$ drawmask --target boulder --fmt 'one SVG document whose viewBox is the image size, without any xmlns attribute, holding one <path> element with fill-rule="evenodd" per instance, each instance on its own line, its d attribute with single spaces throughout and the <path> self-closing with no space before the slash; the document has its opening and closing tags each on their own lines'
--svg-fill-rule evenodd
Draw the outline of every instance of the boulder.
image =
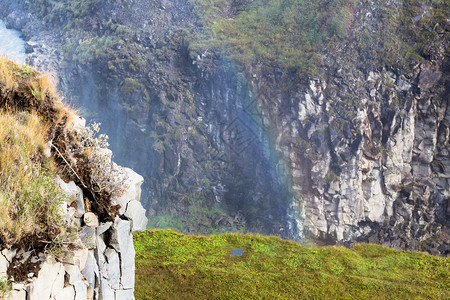
<svg viewBox="0 0 450 300">
<path fill-rule="evenodd" d="M 92 228 L 95 228 L 99 226 L 99 223 L 98 218 L 95 214 L 91 212 L 84 213 L 83 220 L 87 227 L 88 226 Z"/>
<path fill-rule="evenodd" d="M 55 293 L 59 292 L 63 289 L 64 285 L 64 266 L 60 263 L 55 261 L 53 258 L 49 257 L 48 259 L 41 264 L 41 268 L 36 279 L 32 285 L 28 286 L 28 294 L 30 300 L 34 300 L 49 299 L 53 292 Z"/>
<path fill-rule="evenodd" d="M 144 180 L 142 176 L 138 174 L 131 169 L 127 168 L 122 168 L 122 173 L 120 176 L 123 181 L 124 191 L 118 195 L 114 196 L 111 200 L 113 205 L 120 205 L 119 214 L 122 215 L 124 214 L 128 203 L 129 202 L 134 200 L 139 201 L 141 193 L 141 186 Z"/>
<path fill-rule="evenodd" d="M 132 230 L 133 232 L 138 231 L 142 231 L 146 229 L 147 227 L 148 220 L 145 215 L 145 210 L 142 205 L 139 201 L 133 200 L 128 203 L 124 216 L 131 220 L 132 226 Z"/>
</svg>

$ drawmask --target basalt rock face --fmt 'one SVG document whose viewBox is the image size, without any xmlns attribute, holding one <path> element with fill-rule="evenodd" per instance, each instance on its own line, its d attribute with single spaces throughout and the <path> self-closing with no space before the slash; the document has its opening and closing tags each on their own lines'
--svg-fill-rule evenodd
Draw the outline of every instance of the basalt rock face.
<svg viewBox="0 0 450 300">
<path fill-rule="evenodd" d="M 450 117 L 448 91 L 448 70 L 430 71 L 429 67 L 422 66 L 417 76 L 409 79 L 385 70 L 368 72 L 359 78 L 347 78 L 344 86 L 342 79 L 329 81 L 311 80 L 309 87 L 298 94 L 296 98 L 289 98 L 291 114 L 282 113 L 268 118 L 275 118 L 278 129 L 279 150 L 283 153 L 282 162 L 289 167 L 294 197 L 293 208 L 298 213 L 297 219 L 305 232 L 326 242 L 350 244 L 356 241 L 379 243 L 395 248 L 430 251 L 430 253 L 448 255 L 449 185 L 448 171 L 449 165 L 449 125 Z M 349 115 L 348 122 L 342 121 L 341 112 L 334 110 L 329 100 L 342 101 L 348 92 L 355 92 L 363 104 Z M 284 99 L 279 99 L 277 106 L 282 107 Z M 392 83 L 388 88 L 386 82 Z"/>
<path fill-rule="evenodd" d="M 449 62 L 445 52 L 448 47 L 449 24 L 434 24 L 435 27 L 442 26 L 435 40 L 437 46 L 432 54 L 409 70 L 376 64 L 376 57 L 366 56 L 358 47 L 356 40 L 367 24 L 380 30 L 384 28 L 371 12 L 375 10 L 367 2 L 367 8 L 360 11 L 360 28 L 356 28 L 345 43 L 338 43 L 323 52 L 325 77 L 312 79 L 304 87 L 286 92 L 273 88 L 280 80 L 275 76 L 261 76 L 252 80 L 253 90 L 260 94 L 258 109 L 265 119 L 270 120 L 271 128 L 277 135 L 276 146 L 282 157 L 279 163 L 284 164 L 289 171 L 292 190 L 294 194 L 292 205 L 301 233 L 325 243 L 349 245 L 356 242 L 369 242 L 382 244 L 393 248 L 426 251 L 439 255 L 450 255 L 449 228 L 450 217 L 449 202 L 450 133 Z"/>
<path fill-rule="evenodd" d="M 191 6 L 184 1 L 147 6 L 146 1 L 134 1 L 136 10 L 107 3 L 102 10 L 92 13 L 99 22 L 106 15 L 140 33 L 127 40 L 143 47 L 138 54 L 144 56 L 148 64 L 142 71 L 122 67 L 114 71 L 105 59 L 90 62 L 70 61 L 61 50 L 63 42 L 50 21 L 44 26 L 34 14 L 14 12 L 14 7 L 3 13 L 8 20 L 29 18 L 17 25 L 31 41 L 43 38 L 40 32 L 48 32 L 55 48 L 49 53 L 60 54 L 63 60 L 55 65 L 63 91 L 94 114 L 93 118 L 101 121 L 111 138 L 112 147 L 120 162 L 134 168 L 146 178 L 144 205 L 152 216 L 168 215 L 181 219 L 186 232 L 207 232 L 211 226 L 281 235 L 298 240 L 309 238 L 328 244 L 349 244 L 360 241 L 379 243 L 396 248 L 425 251 L 448 256 L 449 184 L 449 101 L 448 24 L 435 24 L 429 29 L 440 32 L 432 44 L 437 45 L 435 51 L 408 71 L 376 60 L 377 44 L 369 51 L 362 51 L 359 42 L 366 35 L 375 35 L 386 29 L 383 18 L 377 15 L 377 3 L 368 1 L 356 6 L 355 21 L 347 38 L 321 50 L 323 75 L 285 90 L 284 70 L 260 71 L 257 65 L 243 71 L 225 59 L 213 57 L 207 52 L 195 57 L 189 55 L 189 41 L 176 33 L 185 27 L 199 25 Z M 123 89 L 131 77 L 148 87 L 148 95 L 141 89 Z M 49 58 L 41 46 L 31 52 L 35 64 Z M 200 61 L 216 59 L 214 73 L 200 67 Z M 390 1 L 389 6 L 400 11 L 402 1 Z M 197 207 L 209 208 L 208 213 L 201 211 Z M 94 24 L 93 31 L 102 27 Z"/>
</svg>

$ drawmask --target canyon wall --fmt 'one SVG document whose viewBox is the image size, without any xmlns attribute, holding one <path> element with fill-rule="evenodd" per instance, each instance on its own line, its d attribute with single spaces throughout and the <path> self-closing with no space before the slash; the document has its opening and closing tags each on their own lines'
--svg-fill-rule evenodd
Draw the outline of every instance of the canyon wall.
<svg viewBox="0 0 450 300">
<path fill-rule="evenodd" d="M 403 1 L 376 2 L 364 1 L 355 6 L 353 22 L 349 24 L 346 38 L 333 40 L 320 50 L 321 76 L 310 76 L 303 82 L 296 82 L 281 68 L 268 68 L 257 64 L 243 67 L 224 57 L 218 57 L 208 49 L 195 55 L 185 28 L 201 26 L 190 1 L 151 3 L 136 0 L 132 7 L 109 0 L 102 6 L 92 8 L 83 32 L 107 36 L 119 35 L 110 24 L 122 24 L 131 33 L 112 49 L 102 49 L 97 59 L 80 59 L 63 49 L 65 39 L 73 40 L 74 31 L 64 34 L 57 29 L 59 24 L 76 17 L 69 13 L 59 19 L 49 13 L 10 3 L 2 14 L 8 25 L 21 30 L 29 42 L 31 62 L 38 66 L 53 65 L 65 96 L 86 109 L 85 116 L 103 123 L 119 162 L 134 168 L 146 178 L 144 202 L 154 227 L 163 226 L 165 222 L 186 232 L 206 233 L 228 230 L 280 235 L 288 238 L 330 244 L 349 244 L 360 241 L 379 243 L 396 248 L 425 251 L 448 256 L 449 184 L 449 104 L 448 20 L 415 28 L 431 36 L 420 58 L 404 57 L 394 40 L 407 39 L 397 33 L 403 29 L 395 24 L 407 9 Z M 432 7 L 419 5 L 421 13 L 404 19 L 415 24 L 435 13 Z M 80 38 L 74 48 L 80 49 L 91 40 Z M 394 22 L 389 17 L 399 13 Z"/>
</svg>

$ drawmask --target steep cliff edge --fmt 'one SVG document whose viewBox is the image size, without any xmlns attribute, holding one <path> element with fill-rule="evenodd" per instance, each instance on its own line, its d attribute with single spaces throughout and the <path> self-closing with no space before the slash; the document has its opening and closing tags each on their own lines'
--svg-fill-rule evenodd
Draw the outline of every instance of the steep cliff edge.
<svg viewBox="0 0 450 300">
<path fill-rule="evenodd" d="M 134 1 L 132 5 L 111 1 L 92 1 L 82 6 L 78 0 L 63 9 L 48 1 L 39 1 L 17 8 L 19 2 L 4 1 L 9 7 L 4 13 L 8 24 L 20 28 L 31 41 L 51 37 L 52 47 L 31 47 L 33 61 L 38 64 L 53 55 L 65 59 L 55 65 L 64 91 L 92 112 L 101 111 L 101 115 L 92 117 L 102 121 L 113 138 L 113 148 L 122 161 L 126 158 L 147 178 L 145 205 L 153 218 L 153 226 L 171 226 L 186 232 L 208 233 L 223 230 L 248 231 L 275 234 L 294 239 L 311 239 L 318 242 L 351 244 L 356 241 L 371 241 L 397 248 L 427 251 L 448 256 L 449 182 L 449 82 L 448 75 L 449 7 L 446 1 L 425 2 L 420 0 L 378 1 L 211 1 L 199 1 Z M 137 155 L 130 156 L 129 148 L 122 145 L 132 145 Z"/>
<path fill-rule="evenodd" d="M 0 57 L 0 120 L 1 124 L 0 167 L 0 205 L 2 213 L 0 217 L 0 280 L 1 284 L 0 299 L 134 299 L 134 249 L 132 231 L 145 230 L 147 223 L 145 211 L 139 201 L 143 178 L 130 169 L 120 167 L 111 161 L 111 151 L 106 148 L 105 136 L 95 137 L 98 127 L 85 127 L 85 122 L 73 111 L 62 103 L 50 84 L 49 77 L 42 75 L 26 66 L 20 66 Z"/>
</svg>

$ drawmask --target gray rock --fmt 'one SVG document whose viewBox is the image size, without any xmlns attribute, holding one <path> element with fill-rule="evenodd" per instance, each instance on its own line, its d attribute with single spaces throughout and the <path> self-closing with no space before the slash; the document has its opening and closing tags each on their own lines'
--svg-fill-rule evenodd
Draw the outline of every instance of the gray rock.
<svg viewBox="0 0 450 300">
<path fill-rule="evenodd" d="M 25 45 L 25 49 L 27 53 L 30 53 L 34 51 L 34 49 L 38 47 L 38 43 L 35 41 L 27 41 Z"/>
<path fill-rule="evenodd" d="M 53 284 L 51 292 L 51 296 L 54 297 L 64 288 L 65 278 L 65 269 L 63 265 L 61 264 L 60 263 L 60 268 Z"/>
<path fill-rule="evenodd" d="M 107 222 L 103 223 L 99 223 L 101 224 L 97 227 L 97 235 L 100 235 L 107 231 L 109 229 L 113 223 L 114 222 Z"/>
<path fill-rule="evenodd" d="M 107 248 L 105 252 L 105 256 L 107 261 L 106 272 L 107 277 L 109 280 L 109 285 L 114 289 L 119 289 L 121 270 L 119 255 L 114 249 L 110 248 Z"/>
<path fill-rule="evenodd" d="M 115 293 L 115 300 L 130 300 L 134 299 L 133 290 L 129 289 L 127 290 L 116 290 Z"/>
<path fill-rule="evenodd" d="M 95 248 L 97 243 L 96 234 L 96 229 L 91 227 L 85 226 L 84 226 L 79 234 L 79 235 L 84 246 L 89 249 L 93 249 Z"/>
<path fill-rule="evenodd" d="M 99 277 L 99 272 L 97 262 L 94 255 L 91 251 L 89 251 L 87 261 L 84 268 L 82 269 L 82 273 L 86 281 L 90 284 L 95 285 L 95 279 Z"/>
<path fill-rule="evenodd" d="M 103 240 L 101 236 L 97 236 L 97 246 L 94 250 L 95 257 L 96 259 L 100 274 L 106 274 L 106 263 L 107 265 L 106 259 L 104 255 L 106 248 L 105 242 Z"/>
<path fill-rule="evenodd" d="M 77 266 L 73 265 L 65 265 L 65 270 L 67 274 L 68 282 L 69 284 L 74 285 L 82 281 L 83 279 L 82 274 L 80 270 Z"/>
<path fill-rule="evenodd" d="M 17 283 L 13 282 L 12 285 L 12 289 L 15 290 L 19 291 L 21 290 L 25 290 L 25 284 L 21 283 Z"/>
<path fill-rule="evenodd" d="M 122 215 L 124 214 L 127 206 L 127 203 L 134 200 L 139 201 L 141 193 L 141 186 L 144 180 L 142 176 L 138 174 L 131 169 L 127 168 L 122 168 L 122 174 L 120 175 L 124 182 L 123 184 L 125 188 L 124 192 L 119 196 L 114 196 L 111 200 L 114 205 L 118 204 L 122 207 L 119 210 L 119 214 Z"/>
<path fill-rule="evenodd" d="M 77 211 L 75 215 L 76 218 L 81 218 L 85 212 L 85 210 L 82 190 L 72 181 L 68 183 L 65 183 L 61 178 L 57 177 L 57 181 L 63 191 L 68 198 L 69 198 L 67 203 L 70 205 L 74 202 L 76 202 L 77 207 Z"/>
<path fill-rule="evenodd" d="M 9 292 L 5 299 L 6 300 L 26 300 L 26 291 L 24 290 L 13 290 Z"/>
<path fill-rule="evenodd" d="M 135 271 L 135 262 L 134 260 L 135 256 L 135 252 L 132 238 L 131 229 L 131 225 L 129 221 L 122 220 L 117 216 L 112 230 L 112 234 L 110 244 L 120 255 L 121 269 L 121 275 L 122 273 L 121 282 L 122 288 L 127 289 L 134 289 Z"/>
<path fill-rule="evenodd" d="M 85 300 L 87 296 L 87 292 L 88 282 L 84 280 L 83 281 L 83 276 L 78 266 L 72 265 L 66 265 L 65 268 L 67 274 L 68 282 L 68 283 L 72 285 L 75 291 L 75 299 L 80 300 Z"/>
<path fill-rule="evenodd" d="M 100 279 L 99 296 L 99 300 L 109 300 L 114 299 L 115 295 L 114 296 L 114 292 L 109 285 L 106 279 L 102 278 Z"/>
<path fill-rule="evenodd" d="M 132 224 L 132 228 L 133 232 L 146 230 L 147 226 L 148 220 L 145 215 L 145 210 L 142 205 L 139 201 L 133 200 L 128 203 L 127 206 L 124 216 L 131 220 Z"/>
<path fill-rule="evenodd" d="M 61 290 L 55 297 L 55 300 L 65 300 L 74 299 L 75 297 L 75 291 L 73 286 L 69 285 Z"/>
<path fill-rule="evenodd" d="M 70 251 L 66 251 L 63 256 L 62 261 L 64 264 L 68 264 L 77 266 L 79 269 L 83 269 L 85 266 L 88 259 L 89 250 L 85 248 L 83 248 L 83 249 Z"/>
<path fill-rule="evenodd" d="M 7 259 L 1 253 L 0 256 L 0 280 L 5 279 L 7 276 L 7 270 L 9 266 L 9 263 Z"/>
<path fill-rule="evenodd" d="M 79 281 L 78 283 L 74 284 L 75 294 L 75 300 L 85 300 L 87 299 L 87 295 L 88 283 L 85 281 Z"/>
<path fill-rule="evenodd" d="M 3 249 L 1 252 L 2 255 L 10 262 L 11 262 L 12 258 L 16 255 L 17 251 L 17 249 Z"/>
<path fill-rule="evenodd" d="M 93 300 L 95 295 L 95 292 L 91 284 L 90 284 L 87 289 L 87 291 L 86 300 Z"/>
<path fill-rule="evenodd" d="M 77 131 L 75 132 L 80 132 L 82 130 L 86 127 L 86 120 L 80 116 L 76 116 L 72 121 L 72 123 L 70 125 L 72 130 Z"/>
<path fill-rule="evenodd" d="M 41 264 L 41 268 L 36 279 L 33 284 L 28 287 L 28 294 L 30 300 L 34 300 L 49 299 L 53 290 L 55 284 L 55 291 L 59 289 L 58 285 L 62 282 L 58 279 L 61 275 L 61 271 L 63 274 L 64 266 L 60 263 L 55 261 L 51 258 L 49 258 Z"/>
</svg>

